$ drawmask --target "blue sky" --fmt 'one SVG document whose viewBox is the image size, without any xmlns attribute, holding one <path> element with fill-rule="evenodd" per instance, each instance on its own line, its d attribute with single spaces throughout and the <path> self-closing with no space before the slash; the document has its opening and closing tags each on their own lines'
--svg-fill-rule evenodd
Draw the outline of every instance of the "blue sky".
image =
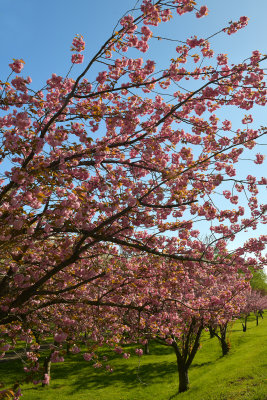
<svg viewBox="0 0 267 400">
<path fill-rule="evenodd" d="M 0 33 L 2 39 L 0 45 L 1 63 L 0 70 L 2 79 L 9 72 L 8 63 L 14 58 L 23 58 L 26 62 L 25 72 L 31 76 L 35 84 L 43 83 L 51 73 L 64 74 L 69 67 L 70 47 L 73 37 L 78 33 L 84 36 L 86 43 L 86 54 L 87 59 L 94 54 L 101 44 L 109 35 L 121 15 L 134 6 L 137 0 L 103 0 L 99 1 L 91 0 L 48 0 L 44 1 L 28 0 L 1 0 L 1 15 Z M 250 21 L 247 27 L 235 35 L 230 36 L 222 35 L 214 40 L 215 48 L 221 52 L 231 54 L 233 62 L 239 61 L 250 54 L 252 50 L 258 49 L 267 54 L 266 44 L 267 30 L 266 18 L 267 10 L 267 0 L 261 0 L 254 1 L 248 0 L 203 0 L 199 5 L 206 4 L 209 8 L 210 12 L 208 17 L 200 19 L 194 18 L 189 14 L 163 25 L 164 34 L 181 40 L 183 40 L 192 35 L 197 34 L 203 37 L 215 32 L 225 26 L 231 20 L 236 20 L 242 15 L 248 16 Z M 160 50 L 162 59 L 168 59 L 173 55 L 170 47 L 162 43 Z M 153 53 L 158 55 L 159 41 L 153 48 Z"/>
<path fill-rule="evenodd" d="M 32 76 L 34 88 L 38 89 L 43 86 L 52 73 L 65 76 L 70 66 L 70 48 L 73 37 L 77 34 L 83 34 L 86 43 L 85 61 L 89 60 L 109 36 L 121 16 L 136 4 L 138 0 L 103 0 L 99 1 L 91 0 L 48 0 L 44 1 L 28 0 L 1 0 L 1 14 L 0 34 L 2 39 L 0 45 L 1 62 L 0 69 L 0 79 L 4 80 L 10 72 L 8 65 L 14 58 L 23 58 L 26 63 L 23 74 Z M 230 20 L 236 21 L 243 15 L 250 17 L 249 25 L 234 35 L 222 34 L 211 40 L 212 48 L 219 53 L 227 53 L 232 63 L 239 62 L 250 56 L 252 51 L 257 49 L 267 55 L 266 39 L 267 35 L 267 26 L 266 22 L 267 8 L 267 0 L 259 0 L 255 1 L 247 0 L 203 0 L 199 5 L 207 5 L 209 9 L 209 16 L 198 20 L 190 14 L 175 18 L 170 22 L 157 29 L 154 33 L 183 41 L 195 34 L 200 37 L 206 37 L 226 26 Z M 160 67 L 168 66 L 168 60 L 175 56 L 175 43 L 154 40 L 148 55 L 152 59 L 156 58 Z M 255 126 L 266 125 L 266 111 L 259 108 L 254 111 Z M 242 113 L 234 112 L 232 117 L 237 129 Z M 80 70 L 80 66 L 75 66 L 72 76 L 76 76 Z M 259 175 L 264 176 L 264 166 L 258 170 Z M 261 152 L 265 151 L 262 141 Z M 264 233 L 263 227 L 258 233 Z"/>
</svg>

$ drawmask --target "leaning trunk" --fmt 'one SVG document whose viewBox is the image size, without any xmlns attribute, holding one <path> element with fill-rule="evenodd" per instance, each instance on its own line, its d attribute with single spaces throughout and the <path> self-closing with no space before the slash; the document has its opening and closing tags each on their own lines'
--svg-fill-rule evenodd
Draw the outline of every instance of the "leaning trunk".
<svg viewBox="0 0 267 400">
<path fill-rule="evenodd" d="M 221 345 L 223 356 L 228 354 L 229 350 L 230 350 L 230 346 L 229 345 L 225 339 L 221 338 Z"/>
<path fill-rule="evenodd" d="M 226 337 L 227 333 L 227 328 L 228 324 L 227 323 L 225 324 L 220 326 L 220 332 L 221 336 L 217 338 L 220 340 L 222 351 L 223 356 L 227 355 L 230 349 L 230 345 L 228 341 L 227 343 Z"/>
</svg>

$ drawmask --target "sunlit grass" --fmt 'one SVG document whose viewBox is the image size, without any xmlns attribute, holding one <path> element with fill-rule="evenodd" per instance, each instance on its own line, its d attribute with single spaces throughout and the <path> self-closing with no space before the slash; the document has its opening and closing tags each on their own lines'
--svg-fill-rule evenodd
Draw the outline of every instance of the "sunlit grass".
<svg viewBox="0 0 267 400">
<path fill-rule="evenodd" d="M 87 362 L 83 361 L 80 354 L 67 356 L 64 363 L 52 365 L 52 377 L 50 386 L 44 388 L 30 384 L 23 385 L 23 400 L 66 400 L 70 398 L 75 400 L 176 400 L 267 400 L 267 318 L 260 320 L 260 325 L 256 327 L 255 321 L 252 317 L 248 323 L 247 333 L 242 333 L 242 327 L 240 322 L 235 323 L 230 334 L 231 348 L 229 355 L 221 358 L 221 351 L 217 338 L 210 339 L 207 333 L 203 335 L 201 348 L 198 353 L 189 372 L 190 382 L 190 391 L 177 395 L 178 379 L 175 354 L 172 349 L 152 343 L 150 347 L 150 355 L 144 356 L 140 359 L 133 355 L 128 361 L 117 357 L 110 361 L 115 370 L 111 375 L 102 369 L 95 369 Z M 22 369 L 20 361 L 0 362 L 0 380 L 10 384 L 15 377 L 20 378 Z"/>
</svg>

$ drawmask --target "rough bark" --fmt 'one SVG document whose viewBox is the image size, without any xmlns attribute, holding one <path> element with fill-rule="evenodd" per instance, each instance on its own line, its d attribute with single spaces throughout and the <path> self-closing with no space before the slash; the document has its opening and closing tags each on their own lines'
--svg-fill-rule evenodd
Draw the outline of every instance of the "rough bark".
<svg viewBox="0 0 267 400">
<path fill-rule="evenodd" d="M 177 362 L 179 378 L 179 393 L 181 393 L 187 391 L 189 388 L 189 384 L 188 369 L 185 364 L 181 365 L 182 364 Z"/>
<path fill-rule="evenodd" d="M 201 333 L 203 329 L 203 325 L 199 327 L 196 333 L 194 333 L 194 328 L 195 322 L 192 322 L 190 328 L 188 332 L 185 336 L 181 350 L 176 341 L 173 341 L 172 346 L 175 352 L 177 360 L 177 365 L 179 377 L 179 393 L 186 392 L 189 388 L 189 382 L 188 371 L 191 364 L 194 358 L 199 347 L 200 341 Z"/>
<path fill-rule="evenodd" d="M 221 343 L 222 351 L 223 356 L 227 355 L 230 349 L 230 347 L 226 340 L 225 339 L 221 339 Z"/>
</svg>

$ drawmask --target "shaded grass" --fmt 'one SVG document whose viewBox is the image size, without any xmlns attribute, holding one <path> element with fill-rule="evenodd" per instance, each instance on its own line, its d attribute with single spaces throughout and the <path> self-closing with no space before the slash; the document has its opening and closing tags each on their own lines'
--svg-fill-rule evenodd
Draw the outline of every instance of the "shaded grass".
<svg viewBox="0 0 267 400">
<path fill-rule="evenodd" d="M 45 388 L 37 387 L 31 384 L 23 385 L 23 400 L 66 400 L 70 398 L 76 400 L 189 400 L 267 400 L 267 345 L 266 341 L 267 327 L 267 319 L 260 320 L 260 325 L 256 328 L 255 319 L 248 320 L 248 328 L 246 333 L 242 332 L 241 322 L 235 322 L 230 335 L 231 347 L 230 354 L 222 358 L 219 343 L 216 338 L 210 339 L 207 333 L 203 335 L 201 347 L 189 372 L 191 386 L 188 392 L 177 395 L 178 378 L 175 354 L 171 348 L 151 343 L 150 348 L 150 355 L 140 358 L 132 356 L 128 361 L 117 357 L 107 351 L 103 351 L 103 355 L 110 355 L 110 363 L 114 367 L 114 372 L 110 374 L 101 369 L 93 369 L 90 364 L 81 359 L 81 355 L 73 355 L 65 357 L 65 363 L 52 364 L 51 381 L 50 386 Z M 0 363 L 0 379 L 11 385 L 15 377 L 19 379 L 22 374 L 21 362 L 17 360 Z M 130 347 L 124 350 L 129 351 Z"/>
</svg>

